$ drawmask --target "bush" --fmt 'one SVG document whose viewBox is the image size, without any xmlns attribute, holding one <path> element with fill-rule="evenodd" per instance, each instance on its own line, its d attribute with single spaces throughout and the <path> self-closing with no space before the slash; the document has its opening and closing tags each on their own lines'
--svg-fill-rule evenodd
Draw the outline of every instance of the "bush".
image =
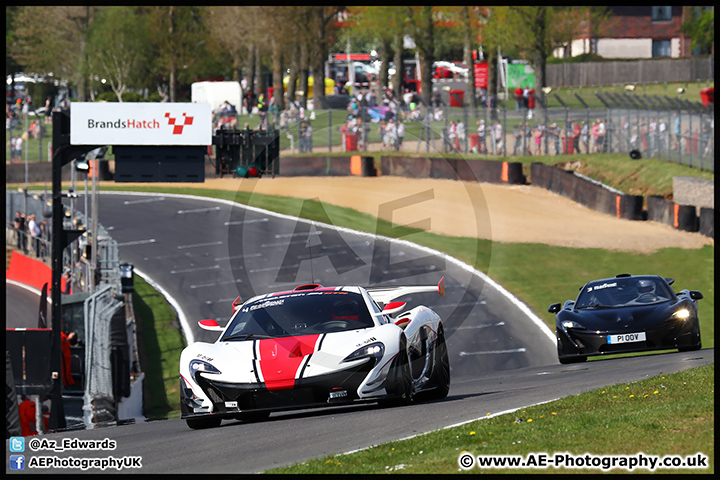
<svg viewBox="0 0 720 480">
<path fill-rule="evenodd" d="M 139 93 L 130 91 L 131 92 L 124 92 L 122 95 L 123 102 L 144 102 L 146 101 Z"/>
<path fill-rule="evenodd" d="M 143 102 L 147 101 L 139 93 L 130 91 L 128 92 L 124 92 L 122 95 L 123 102 L 126 102 L 130 103 L 135 102 Z M 116 102 L 118 101 L 117 96 L 114 91 L 107 91 L 103 92 L 96 96 L 96 101 Z"/>
<path fill-rule="evenodd" d="M 150 102 L 154 102 L 158 103 L 162 101 L 163 98 L 162 97 L 159 93 L 155 92 L 155 93 L 150 94 L 146 100 L 145 98 L 145 101 Z"/>
<path fill-rule="evenodd" d="M 95 97 L 97 102 L 116 102 L 118 101 L 117 96 L 114 92 L 110 91 L 106 91 L 101 93 Z"/>
</svg>

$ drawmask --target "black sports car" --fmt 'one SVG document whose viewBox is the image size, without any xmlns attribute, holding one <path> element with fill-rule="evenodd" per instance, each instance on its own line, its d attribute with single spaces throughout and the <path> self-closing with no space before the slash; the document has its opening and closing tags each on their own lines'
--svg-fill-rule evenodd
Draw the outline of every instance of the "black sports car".
<svg viewBox="0 0 720 480">
<path fill-rule="evenodd" d="M 562 305 L 558 303 L 550 305 L 548 312 L 556 314 L 556 330 L 558 357 L 561 364 L 586 361 L 586 356 L 677 348 L 681 351 L 701 349 L 701 339 L 697 307 L 697 300 L 704 298 L 700 291 L 683 290 L 676 294 L 670 287 L 675 280 L 654 275 L 637 275 L 621 274 L 613 278 L 590 281 L 582 287 L 576 300 L 568 300 Z"/>
</svg>

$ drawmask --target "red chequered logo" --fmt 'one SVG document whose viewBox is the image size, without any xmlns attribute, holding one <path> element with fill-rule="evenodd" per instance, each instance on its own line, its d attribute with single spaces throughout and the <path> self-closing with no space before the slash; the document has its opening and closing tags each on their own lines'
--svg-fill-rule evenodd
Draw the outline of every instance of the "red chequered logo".
<svg viewBox="0 0 720 480">
<path fill-rule="evenodd" d="M 167 119 L 168 117 L 168 124 L 173 126 L 173 135 L 178 135 L 182 134 L 184 126 L 192 125 L 194 117 L 188 117 L 185 112 L 181 115 L 184 117 L 184 121 L 181 123 L 176 122 L 176 118 L 171 117 L 169 112 L 164 114 Z"/>
</svg>

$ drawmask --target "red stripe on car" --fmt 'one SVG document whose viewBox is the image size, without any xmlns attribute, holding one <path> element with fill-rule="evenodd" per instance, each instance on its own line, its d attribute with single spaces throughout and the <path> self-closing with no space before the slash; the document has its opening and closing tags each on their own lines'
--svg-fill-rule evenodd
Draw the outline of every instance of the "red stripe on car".
<svg viewBox="0 0 720 480">
<path fill-rule="evenodd" d="M 289 390 L 294 387 L 297 373 L 305 357 L 315 352 L 315 346 L 320 335 L 307 335 L 301 336 L 259 340 L 259 365 L 267 388 L 271 391 Z"/>
</svg>

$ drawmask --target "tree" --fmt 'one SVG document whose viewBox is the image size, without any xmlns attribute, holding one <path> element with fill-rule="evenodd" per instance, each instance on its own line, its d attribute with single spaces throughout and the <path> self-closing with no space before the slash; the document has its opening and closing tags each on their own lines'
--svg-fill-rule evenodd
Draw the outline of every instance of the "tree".
<svg viewBox="0 0 720 480">
<path fill-rule="evenodd" d="M 135 80 L 137 85 L 147 72 L 145 68 L 148 57 L 146 16 L 138 15 L 134 9 L 126 7 L 110 7 L 98 14 L 89 31 L 88 50 L 90 71 L 107 79 L 119 102 L 122 102 L 122 95 Z"/>
<path fill-rule="evenodd" d="M 328 54 L 328 43 L 335 35 L 337 28 L 334 22 L 343 7 L 324 6 L 310 7 L 310 22 L 311 30 L 314 34 L 311 42 L 309 45 L 310 63 L 314 78 L 313 100 L 315 109 L 328 109 L 329 105 L 326 99 L 325 92 L 325 64 Z"/>
<path fill-rule="evenodd" d="M 151 41 L 154 47 L 154 60 L 160 73 L 165 74 L 169 85 L 169 98 L 171 102 L 177 101 L 177 87 L 179 82 L 189 82 L 193 80 L 196 65 L 202 62 L 206 54 L 204 47 L 207 32 L 201 11 L 204 7 L 180 6 L 153 6 L 144 8 L 149 15 L 149 32 Z"/>
<path fill-rule="evenodd" d="M 13 22 L 15 43 L 9 46 L 13 58 L 27 70 L 42 73 L 52 73 L 58 78 L 65 79 L 76 88 L 78 101 L 85 101 L 87 94 L 87 80 L 88 76 L 86 42 L 89 29 L 97 13 L 106 7 L 76 6 L 27 6 L 18 8 Z"/>
<path fill-rule="evenodd" d="M 433 7 L 429 6 L 423 6 L 421 7 L 406 7 L 409 20 L 409 31 L 416 45 L 420 63 L 421 71 L 421 95 L 426 105 L 431 105 L 433 70 L 433 65 L 435 61 L 434 52 L 435 47 L 434 42 L 434 23 Z"/>
<path fill-rule="evenodd" d="M 714 7 L 683 7 L 690 10 L 689 14 L 681 26 L 681 31 L 691 38 L 691 50 L 707 54 L 714 54 Z"/>
</svg>

